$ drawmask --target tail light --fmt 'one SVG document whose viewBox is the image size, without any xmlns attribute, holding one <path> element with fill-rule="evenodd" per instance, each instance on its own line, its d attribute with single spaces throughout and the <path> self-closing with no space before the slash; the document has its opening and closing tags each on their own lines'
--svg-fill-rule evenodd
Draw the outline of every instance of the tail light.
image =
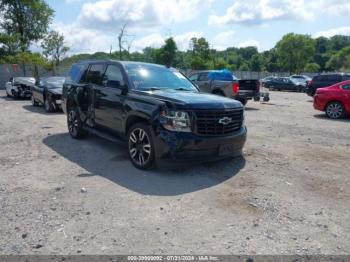
<svg viewBox="0 0 350 262">
<path fill-rule="evenodd" d="M 307 86 L 309 86 L 313 85 L 313 80 L 307 82 Z"/>
<path fill-rule="evenodd" d="M 233 91 L 234 93 L 238 93 L 239 91 L 239 87 L 240 89 L 239 84 L 240 83 L 233 83 L 233 87 L 232 85 Z"/>
</svg>

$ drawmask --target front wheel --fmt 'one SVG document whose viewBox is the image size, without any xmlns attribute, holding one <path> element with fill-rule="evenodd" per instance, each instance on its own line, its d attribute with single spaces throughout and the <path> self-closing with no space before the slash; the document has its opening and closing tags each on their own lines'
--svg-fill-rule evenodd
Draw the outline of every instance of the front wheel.
<svg viewBox="0 0 350 262">
<path fill-rule="evenodd" d="M 330 102 L 326 107 L 326 114 L 329 118 L 334 119 L 338 119 L 343 117 L 345 112 L 343 104 L 339 102 Z"/>
<path fill-rule="evenodd" d="M 32 94 L 31 99 L 32 106 L 38 106 L 38 103 L 35 99 L 33 95 Z"/>
<path fill-rule="evenodd" d="M 54 111 L 54 106 L 50 97 L 46 97 L 44 101 L 44 105 L 45 111 L 49 113 Z"/>
<path fill-rule="evenodd" d="M 153 168 L 155 163 L 155 158 L 154 145 L 150 126 L 143 123 L 139 123 L 132 126 L 128 132 L 127 139 L 128 137 L 128 146 L 129 156 L 132 163 L 136 168 L 144 170 Z"/>
<path fill-rule="evenodd" d="M 80 116 L 78 108 L 74 107 L 72 107 L 68 109 L 67 114 L 67 124 L 69 132 L 69 133 L 73 139 L 79 139 L 84 137 L 88 134 L 87 133 L 83 128 L 83 124 L 80 118 Z"/>
</svg>

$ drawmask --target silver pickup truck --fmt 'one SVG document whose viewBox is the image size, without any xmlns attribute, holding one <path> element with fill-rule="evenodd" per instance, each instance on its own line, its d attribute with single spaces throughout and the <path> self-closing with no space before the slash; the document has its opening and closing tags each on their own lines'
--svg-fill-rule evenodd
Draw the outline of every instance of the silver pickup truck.
<svg viewBox="0 0 350 262">
<path fill-rule="evenodd" d="M 235 99 L 239 101 L 245 106 L 250 99 L 260 100 L 260 80 L 239 80 L 234 77 L 230 71 L 224 70 L 212 70 L 210 71 L 201 71 L 190 75 L 189 78 L 202 92 L 210 93 L 227 97 Z"/>
</svg>

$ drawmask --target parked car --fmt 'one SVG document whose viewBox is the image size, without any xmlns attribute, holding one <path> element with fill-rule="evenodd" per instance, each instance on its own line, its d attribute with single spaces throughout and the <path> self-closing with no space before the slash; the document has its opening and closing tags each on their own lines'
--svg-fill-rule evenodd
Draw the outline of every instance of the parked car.
<svg viewBox="0 0 350 262">
<path fill-rule="evenodd" d="M 27 98 L 31 96 L 31 88 L 34 84 L 35 83 L 35 79 L 31 77 L 11 77 L 9 81 L 5 84 L 6 89 L 6 93 L 8 97 L 13 97 L 14 99 L 23 98 Z"/>
<path fill-rule="evenodd" d="M 72 66 L 63 88 L 62 103 L 62 109 L 67 115 L 68 129 L 71 137 L 78 139 L 83 137 L 89 132 L 96 134 L 113 141 L 126 141 L 129 156 L 133 165 L 140 169 L 148 169 L 158 165 L 187 164 L 211 161 L 241 155 L 246 139 L 246 128 L 244 122 L 244 109 L 241 103 L 231 99 L 201 92 L 183 75 L 174 69 L 159 65 L 145 63 L 108 60 L 104 61 L 82 61 Z"/>
<path fill-rule="evenodd" d="M 60 109 L 61 105 L 62 91 L 63 84 L 65 81 L 65 77 L 44 77 L 39 79 L 39 81 L 32 88 L 32 93 L 31 100 L 33 106 L 44 105 L 45 111 L 48 112 L 53 112 Z"/>
<path fill-rule="evenodd" d="M 306 88 L 306 91 L 308 95 L 313 96 L 315 95 L 317 89 L 320 88 L 326 87 L 348 80 L 350 80 L 350 74 L 338 73 L 333 73 L 331 74 L 323 74 L 313 77 L 313 78 L 309 83 Z"/>
<path fill-rule="evenodd" d="M 274 76 L 270 76 L 266 77 L 262 79 L 261 78 L 261 83 L 264 84 L 269 81 L 271 81 L 277 77 Z"/>
<path fill-rule="evenodd" d="M 295 80 L 288 77 L 278 77 L 274 78 L 265 82 L 265 87 L 269 88 L 269 90 L 288 91 L 303 92 L 305 89 L 306 84 L 304 82 L 300 82 Z"/>
<path fill-rule="evenodd" d="M 306 84 L 312 80 L 312 78 L 306 75 L 294 75 L 290 76 L 290 78 L 295 80 L 299 82 L 304 82 Z"/>
<path fill-rule="evenodd" d="M 347 114 L 350 114 L 350 80 L 348 80 L 343 82 L 335 84 L 329 87 L 323 88 L 318 88 L 314 97 L 314 107 L 316 110 L 325 111 L 326 115 L 330 118 L 335 119 L 341 118 Z"/>
<path fill-rule="evenodd" d="M 200 90 L 201 92 L 210 93 L 227 97 L 235 99 L 239 101 L 244 105 L 246 105 L 248 100 L 250 100 L 256 97 L 260 99 L 260 84 L 259 80 L 239 80 L 232 75 L 232 73 L 227 70 L 223 70 L 217 71 L 211 70 L 213 71 L 203 71 L 190 75 L 189 78 Z"/>
</svg>

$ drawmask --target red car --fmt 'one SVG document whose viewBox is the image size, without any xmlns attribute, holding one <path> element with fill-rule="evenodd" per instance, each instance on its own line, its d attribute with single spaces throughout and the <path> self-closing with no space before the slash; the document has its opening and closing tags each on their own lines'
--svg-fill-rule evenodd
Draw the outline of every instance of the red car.
<svg viewBox="0 0 350 262">
<path fill-rule="evenodd" d="M 314 107 L 316 110 L 325 111 L 326 115 L 330 118 L 335 119 L 343 118 L 346 114 L 350 114 L 350 80 L 346 80 L 348 81 L 341 82 L 333 85 L 329 87 L 321 88 L 317 89 L 316 93 L 314 97 Z"/>
</svg>

